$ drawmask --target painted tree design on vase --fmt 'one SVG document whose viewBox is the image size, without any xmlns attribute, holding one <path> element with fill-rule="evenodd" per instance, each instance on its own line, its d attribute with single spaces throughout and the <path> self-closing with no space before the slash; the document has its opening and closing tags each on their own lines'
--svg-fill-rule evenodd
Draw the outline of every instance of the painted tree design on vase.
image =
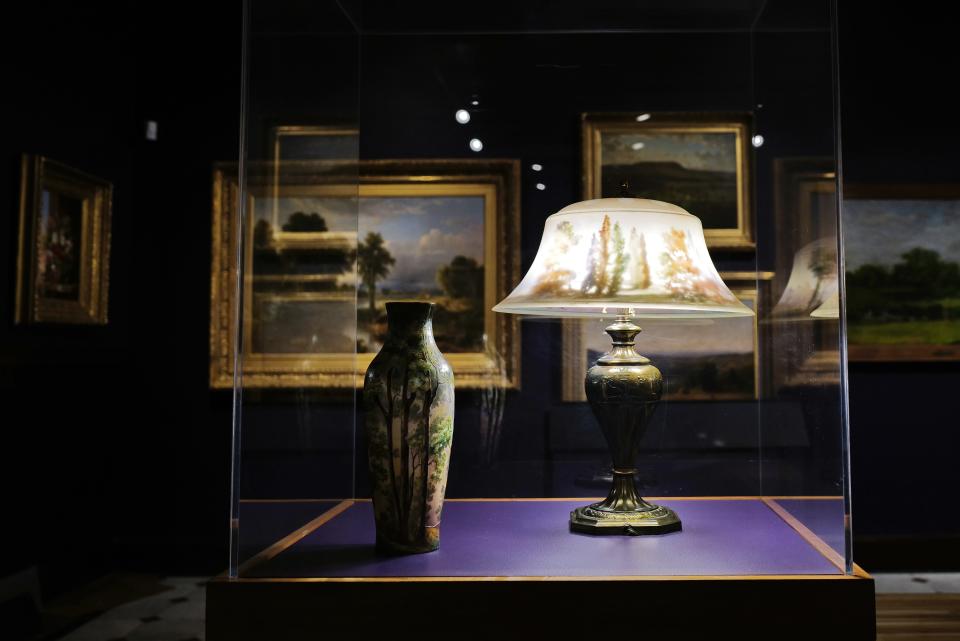
<svg viewBox="0 0 960 641">
<path fill-rule="evenodd" d="M 367 370 L 364 386 L 364 419 L 378 549 L 392 553 L 415 553 L 432 551 L 439 547 L 439 530 L 453 434 L 454 394 L 452 370 L 434 342 L 432 326 L 433 303 L 400 302 L 386 304 L 389 329 L 384 345 Z"/>
</svg>

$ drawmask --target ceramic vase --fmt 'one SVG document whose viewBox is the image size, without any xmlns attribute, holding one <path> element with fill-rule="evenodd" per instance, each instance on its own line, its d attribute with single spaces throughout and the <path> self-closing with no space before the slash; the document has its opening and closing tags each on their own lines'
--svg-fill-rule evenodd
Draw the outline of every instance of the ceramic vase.
<svg viewBox="0 0 960 641">
<path fill-rule="evenodd" d="M 383 346 L 368 368 L 365 376 L 363 398 L 364 422 L 378 549 L 388 553 L 417 553 L 433 551 L 439 547 L 439 528 L 445 492 L 454 425 L 454 382 L 452 370 L 434 342 L 432 319 L 434 304 L 422 302 L 387 302 L 388 334 Z"/>
</svg>

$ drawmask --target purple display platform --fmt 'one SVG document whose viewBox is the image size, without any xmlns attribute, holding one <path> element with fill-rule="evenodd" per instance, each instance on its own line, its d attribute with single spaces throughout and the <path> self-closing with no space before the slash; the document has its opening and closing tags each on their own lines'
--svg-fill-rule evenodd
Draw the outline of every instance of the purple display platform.
<svg viewBox="0 0 960 641">
<path fill-rule="evenodd" d="M 796 531 L 759 499 L 659 500 L 678 512 L 683 522 L 683 531 L 666 535 L 630 537 L 575 534 L 568 531 L 568 514 L 584 500 L 447 501 L 441 526 L 441 549 L 433 553 L 398 557 L 375 554 L 372 506 L 369 502 L 357 502 L 279 554 L 250 568 L 243 578 L 347 577 L 560 577 L 673 576 L 812 575 L 836 575 L 841 572 Z"/>
<path fill-rule="evenodd" d="M 844 514 L 843 498 L 786 499 L 779 498 L 775 501 L 790 513 L 839 554 L 843 556 L 845 547 Z"/>
</svg>

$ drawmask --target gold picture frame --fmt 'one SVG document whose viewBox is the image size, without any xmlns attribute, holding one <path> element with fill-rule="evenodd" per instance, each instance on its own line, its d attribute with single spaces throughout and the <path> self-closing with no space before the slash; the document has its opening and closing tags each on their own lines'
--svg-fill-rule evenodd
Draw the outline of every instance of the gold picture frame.
<svg viewBox="0 0 960 641">
<path fill-rule="evenodd" d="M 243 255 L 245 266 L 253 265 L 254 228 L 249 217 L 258 210 L 257 199 L 298 198 L 338 198 L 354 207 L 353 215 L 356 220 L 364 198 L 482 197 L 483 249 L 483 330 L 486 348 L 482 351 L 446 353 L 460 388 L 519 386 L 519 323 L 515 317 L 495 314 L 489 309 L 508 292 L 519 277 L 519 162 L 512 160 L 439 160 L 376 160 L 346 163 L 286 161 L 277 170 L 275 163 L 247 164 L 247 223 L 244 227 Z M 258 285 L 271 280 L 309 290 L 302 283 L 326 276 L 256 275 L 248 270 L 243 279 L 242 370 L 244 388 L 353 388 L 362 386 L 363 374 L 375 354 L 345 350 L 336 352 L 273 352 L 252 350 Z M 210 385 L 215 388 L 232 387 L 237 298 L 235 258 L 238 254 L 240 197 L 236 163 L 216 165 L 213 176 L 213 254 L 211 278 Z M 358 241 L 356 223 L 352 230 L 274 233 L 274 246 L 346 251 L 355 249 Z M 353 308 L 353 332 L 357 332 L 357 287 L 348 290 L 342 283 L 336 290 L 286 292 L 272 297 L 270 304 L 289 302 L 305 305 L 339 304 L 341 317 Z"/>
<path fill-rule="evenodd" d="M 724 323 L 752 322 L 752 388 L 749 393 L 711 392 L 707 390 L 680 391 L 671 394 L 670 378 L 688 377 L 692 366 L 684 365 L 663 371 L 668 372 L 664 400 L 688 401 L 743 400 L 757 400 L 766 387 L 769 369 L 766 347 L 768 343 L 764 334 L 766 328 L 757 321 L 770 305 L 770 284 L 774 272 L 721 272 L 721 277 L 738 298 L 757 313 L 748 318 L 718 321 Z M 597 349 L 609 350 L 609 340 L 602 332 L 602 327 L 610 322 L 599 320 L 563 319 L 562 324 L 562 400 L 568 402 L 585 402 L 584 378 L 590 362 L 585 332 L 592 331 L 597 336 L 604 336 L 596 341 Z M 670 355 L 661 356 L 643 347 L 645 333 L 638 336 L 638 351 L 652 359 L 655 365 Z M 696 323 L 688 324 L 670 322 L 673 330 L 686 327 L 700 334 L 700 340 L 710 330 Z M 699 356 L 702 363 L 714 363 L 717 357 Z M 730 338 L 718 336 L 715 342 L 720 343 Z M 652 330 L 649 337 L 657 338 Z"/>
<path fill-rule="evenodd" d="M 15 323 L 106 324 L 108 320 L 109 262 L 111 229 L 112 185 L 108 182 L 43 156 L 24 154 L 21 160 L 20 202 L 15 313 Z"/>
<path fill-rule="evenodd" d="M 750 251 L 755 249 L 751 178 L 751 115 L 743 113 L 663 113 L 586 113 L 581 115 L 583 197 L 587 199 L 618 196 L 621 179 L 627 179 L 635 196 L 677 203 L 702 219 L 707 247 L 726 250 Z M 692 168 L 681 163 L 688 155 L 692 163 L 705 163 L 708 155 L 694 153 L 708 143 L 720 151 L 710 163 L 723 163 L 717 167 Z M 638 161 L 607 164 L 611 169 L 605 174 L 605 147 L 616 147 L 634 137 L 629 149 L 608 149 L 607 156 L 628 160 L 635 154 Z M 693 180 L 701 184 L 701 194 L 696 201 L 688 190 Z M 619 136 L 622 140 L 605 143 L 605 139 Z M 636 164 L 649 164 L 646 168 L 630 169 Z M 727 176 L 731 164 L 734 177 Z"/>
</svg>

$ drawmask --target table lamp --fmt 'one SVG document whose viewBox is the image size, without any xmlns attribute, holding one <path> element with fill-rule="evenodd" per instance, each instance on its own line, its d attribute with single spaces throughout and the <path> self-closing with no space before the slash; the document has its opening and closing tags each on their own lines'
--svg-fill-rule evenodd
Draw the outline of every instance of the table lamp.
<svg viewBox="0 0 960 641">
<path fill-rule="evenodd" d="M 661 372 L 635 350 L 634 341 L 641 329 L 633 320 L 644 318 L 668 319 L 717 318 L 754 314 L 727 289 L 709 257 L 700 220 L 680 207 L 660 201 L 624 197 L 591 200 L 571 204 L 547 219 L 538 252 L 529 270 L 511 294 L 492 309 L 497 312 L 556 317 L 610 317 L 615 320 L 605 329 L 612 339 L 612 348 L 586 372 L 585 393 L 608 445 L 613 465 L 612 487 L 606 499 L 571 511 L 570 531 L 598 534 L 658 534 L 681 530 L 681 522 L 674 510 L 646 502 L 638 493 L 634 481 L 639 445 L 663 389 Z"/>
</svg>

